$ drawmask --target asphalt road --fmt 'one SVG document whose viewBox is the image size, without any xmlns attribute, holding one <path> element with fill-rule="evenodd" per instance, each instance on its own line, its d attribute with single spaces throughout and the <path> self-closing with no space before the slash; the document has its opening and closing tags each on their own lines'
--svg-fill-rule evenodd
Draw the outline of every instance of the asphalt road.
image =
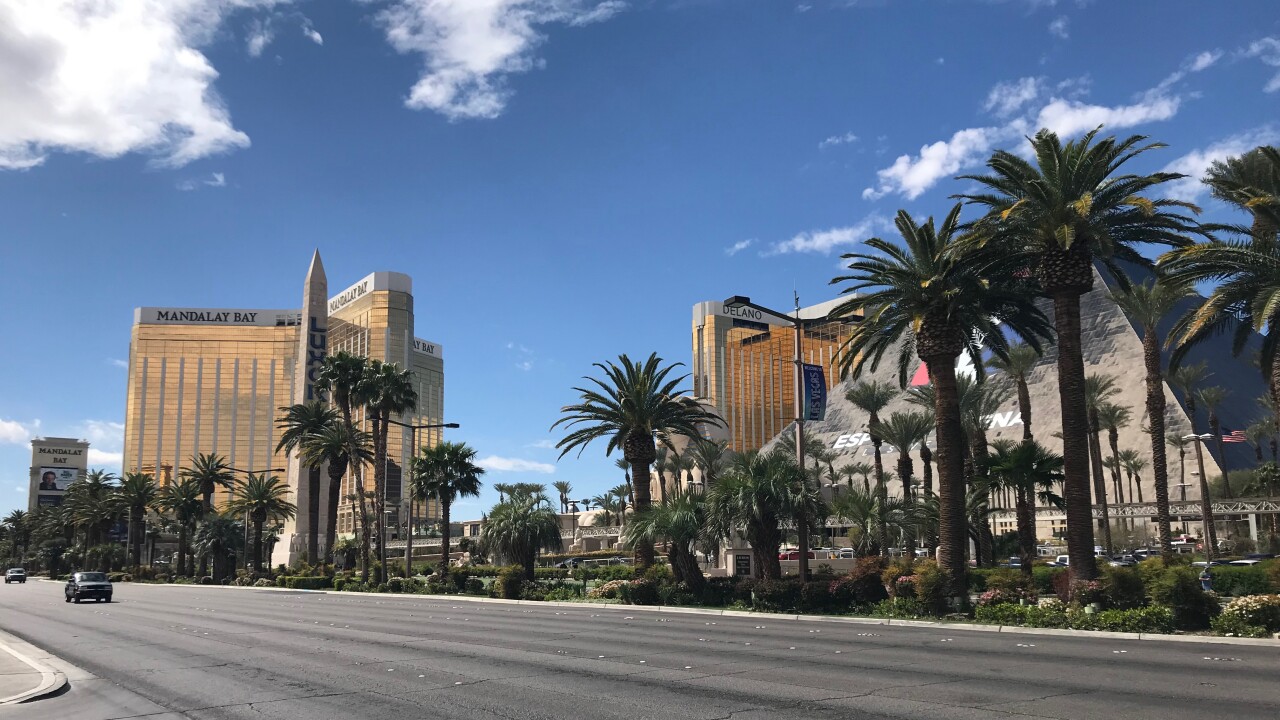
<svg viewBox="0 0 1280 720">
<path fill-rule="evenodd" d="M 217 718 L 356 720 L 367 718 L 577 718 L 738 720 L 848 718 L 968 719 L 1007 718 L 1238 718 L 1280 718 L 1280 648 L 1007 634 L 960 630 L 645 612 L 640 610 L 488 604 L 423 597 L 365 596 L 177 586 L 117 585 L 114 604 L 64 604 L 59 584 L 35 581 L 0 589 L 0 626 L 91 674 L 73 677 L 67 694 L 0 711 L 0 718 L 75 720 Z"/>
</svg>

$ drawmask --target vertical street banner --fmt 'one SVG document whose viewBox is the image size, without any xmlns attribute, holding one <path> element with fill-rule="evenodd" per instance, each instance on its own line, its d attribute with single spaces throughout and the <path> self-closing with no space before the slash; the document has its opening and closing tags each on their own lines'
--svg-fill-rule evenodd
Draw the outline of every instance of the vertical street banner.
<svg viewBox="0 0 1280 720">
<path fill-rule="evenodd" d="M 804 391 L 803 400 L 803 418 L 807 421 L 819 421 L 825 419 L 825 413 L 827 402 L 827 392 L 823 368 L 818 365 L 802 364 L 802 378 Z"/>
</svg>

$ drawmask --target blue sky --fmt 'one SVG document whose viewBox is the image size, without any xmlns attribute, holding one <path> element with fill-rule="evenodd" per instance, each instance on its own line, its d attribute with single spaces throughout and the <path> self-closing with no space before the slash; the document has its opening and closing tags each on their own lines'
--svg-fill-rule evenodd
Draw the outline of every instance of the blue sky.
<svg viewBox="0 0 1280 720">
<path fill-rule="evenodd" d="M 0 354 L 0 512 L 25 505 L 30 435 L 73 435 L 93 440 L 98 465 L 118 469 L 131 309 L 140 305 L 297 307 L 310 251 L 319 247 L 335 289 L 378 269 L 406 272 L 414 277 L 418 334 L 446 347 L 446 415 L 492 467 L 488 482 L 569 479 L 581 498 L 622 482 L 600 447 L 557 463 L 548 429 L 593 361 L 652 352 L 688 363 L 691 305 L 737 293 L 785 307 L 795 287 L 806 305 L 830 298 L 839 253 L 884 230 L 896 209 L 941 214 L 964 184 L 950 179 L 1044 124 L 1071 135 L 1103 123 L 1116 134 L 1144 133 L 1171 145 L 1134 164 L 1147 171 L 1168 167 L 1198 176 L 1210 160 L 1280 140 L 1280 16 L 1271 0 L 1200 2 L 690 0 L 106 0 L 91 14 L 72 0 L 17 0 L 0 7 L 0 261 L 8 307 L 0 323 L 6 351 Z M 1191 182 L 1170 191 L 1205 204 L 1208 218 L 1229 218 Z M 475 517 L 495 499 L 489 491 L 454 514 Z"/>
</svg>

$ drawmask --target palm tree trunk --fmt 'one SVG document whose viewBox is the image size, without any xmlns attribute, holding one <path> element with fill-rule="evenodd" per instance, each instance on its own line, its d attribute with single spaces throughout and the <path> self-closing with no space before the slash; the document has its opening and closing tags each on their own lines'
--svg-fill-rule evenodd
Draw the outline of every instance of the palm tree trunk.
<svg viewBox="0 0 1280 720">
<path fill-rule="evenodd" d="M 1223 499 L 1233 499 L 1233 494 L 1230 485 L 1229 476 L 1218 416 L 1214 408 L 1209 409 L 1209 418 L 1210 430 L 1214 438 L 1223 479 L 1223 486 L 1222 495 Z"/>
<path fill-rule="evenodd" d="M 262 532 L 263 522 L 253 517 L 254 547 L 254 568 L 255 572 L 261 572 L 262 567 Z"/>
<path fill-rule="evenodd" d="M 1023 438 L 1024 442 L 1033 440 L 1031 406 L 1028 384 L 1023 376 L 1016 379 L 1017 395 L 1020 417 L 1023 427 Z"/>
<path fill-rule="evenodd" d="M 184 523 L 179 526 L 179 546 L 177 562 L 177 567 L 175 575 L 181 575 L 186 568 L 188 552 L 188 540 L 186 524 Z"/>
<path fill-rule="evenodd" d="M 635 511 L 639 513 L 651 505 L 651 498 L 650 489 L 651 479 L 649 465 L 650 459 L 637 459 L 628 456 L 628 460 L 632 465 L 633 488 L 635 496 Z M 654 563 L 655 555 L 652 543 L 643 541 L 637 541 L 633 549 L 635 566 L 642 569 L 650 567 Z"/>
<path fill-rule="evenodd" d="M 387 430 L 390 425 L 385 422 L 380 413 L 375 413 L 373 420 L 375 439 L 373 521 L 375 533 L 374 541 L 379 567 L 376 582 L 386 582 L 385 552 L 386 535 L 385 520 L 385 487 Z"/>
<path fill-rule="evenodd" d="M 1101 452 L 1098 422 L 1096 410 L 1090 409 L 1089 414 L 1090 431 L 1089 442 L 1094 481 L 1093 486 L 1095 502 L 1100 508 L 1102 517 L 1099 522 L 1104 546 L 1109 553 L 1113 550 L 1113 545 L 1110 524 L 1103 464 Z"/>
<path fill-rule="evenodd" d="M 1161 368 L 1161 358 L 1158 338 L 1154 327 L 1145 328 L 1143 341 L 1146 372 L 1146 406 L 1151 444 L 1153 477 L 1157 515 L 1157 531 L 1162 557 L 1167 564 L 1172 561 L 1171 535 L 1165 434 L 1166 434 L 1165 420 L 1166 402 L 1164 394 L 1164 381 Z"/>
<path fill-rule="evenodd" d="M 1205 536 L 1203 540 L 1205 547 L 1206 559 L 1210 559 L 1217 550 L 1215 520 L 1212 508 L 1212 500 L 1204 467 L 1202 441 L 1196 440 L 1196 452 L 1199 471 L 1199 487 L 1201 495 L 1202 515 Z"/>
<path fill-rule="evenodd" d="M 963 605 L 968 593 L 966 576 L 965 547 L 967 535 L 965 509 L 964 459 L 963 452 L 965 444 L 961 421 L 954 367 L 955 357 L 940 356 L 932 358 L 924 358 L 935 390 L 936 455 L 939 475 L 938 489 L 939 511 L 939 563 L 947 578 L 947 596 Z"/>
<path fill-rule="evenodd" d="M 881 504 L 881 512 L 883 512 L 883 507 L 887 496 L 887 492 L 881 450 L 882 440 L 872 433 L 871 440 L 873 447 L 873 455 L 876 480 L 876 492 Z M 888 557 L 888 538 L 886 525 L 881 517 L 878 523 L 877 542 L 879 546 L 879 554 L 883 557 Z M 876 412 L 871 412 L 869 416 L 869 426 L 874 427 L 880 421 Z"/>
<path fill-rule="evenodd" d="M 1035 519 L 1030 497 L 1034 493 L 1034 489 L 1020 487 L 1015 490 L 1015 508 L 1020 554 L 1020 569 L 1024 577 L 1028 579 L 1032 577 L 1032 568 L 1036 555 Z"/>
<path fill-rule="evenodd" d="M 441 540 L 442 546 L 440 568 L 441 577 L 447 576 L 450 558 L 450 518 L 451 504 L 446 498 L 441 498 L 440 504 L 441 514 Z"/>
<path fill-rule="evenodd" d="M 1118 430 L 1113 427 L 1108 429 L 1108 439 L 1111 452 L 1111 462 L 1110 469 L 1112 480 L 1113 491 L 1116 496 L 1116 502 L 1123 505 L 1125 501 L 1123 491 L 1118 445 Z"/>
<path fill-rule="evenodd" d="M 336 562 L 334 551 L 336 541 L 338 518 L 338 508 L 341 497 L 341 482 L 347 468 L 331 463 L 329 469 L 328 506 L 326 510 L 327 520 L 324 554 L 327 562 Z"/>
<path fill-rule="evenodd" d="M 357 467 L 354 474 L 355 492 L 358 498 L 360 515 L 359 520 L 361 539 L 362 583 L 368 584 L 370 574 L 370 548 L 371 536 L 369 522 L 368 504 L 361 470 Z"/>
<path fill-rule="evenodd" d="M 976 565 L 980 567 L 994 566 L 994 538 L 990 526 L 989 516 L 985 512 L 977 527 L 977 552 Z M 971 447 L 972 463 L 974 475 L 973 480 L 977 481 L 979 469 L 985 467 L 985 460 L 988 455 L 988 445 L 986 436 L 980 423 L 974 433 Z M 985 511 L 989 508 L 990 502 L 990 493 L 986 492 L 982 497 L 981 509 Z"/>
<path fill-rule="evenodd" d="M 913 469 L 909 449 L 900 449 L 897 464 L 899 476 L 903 487 L 903 498 L 913 505 L 914 495 L 911 484 Z M 914 562 L 917 543 L 914 531 L 907 522 L 903 528 L 906 556 L 910 561 Z"/>
<path fill-rule="evenodd" d="M 922 484 L 924 492 L 921 499 L 927 501 L 934 493 L 933 481 L 932 452 L 928 446 L 926 438 L 920 445 L 920 457 L 922 464 Z M 926 534 L 924 542 L 932 557 L 937 545 L 937 539 L 931 534 Z"/>
<path fill-rule="evenodd" d="M 1054 321 L 1058 345 L 1058 382 L 1062 423 L 1064 467 L 1063 497 L 1066 505 L 1067 541 L 1071 577 L 1077 580 L 1093 580 L 1098 575 L 1094 557 L 1094 543 L 1092 510 L 1089 495 L 1088 436 L 1088 419 L 1085 400 L 1085 375 L 1081 341 L 1080 292 L 1070 287 L 1053 293 Z"/>
<path fill-rule="evenodd" d="M 308 486 L 308 519 L 309 527 L 307 537 L 308 562 L 319 565 L 323 564 L 319 550 L 320 492 L 320 467 L 309 467 L 306 469 Z"/>
</svg>

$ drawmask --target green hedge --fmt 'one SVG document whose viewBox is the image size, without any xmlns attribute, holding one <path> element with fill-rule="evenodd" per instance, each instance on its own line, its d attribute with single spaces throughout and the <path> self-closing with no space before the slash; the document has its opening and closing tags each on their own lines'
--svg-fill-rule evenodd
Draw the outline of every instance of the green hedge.
<svg viewBox="0 0 1280 720">
<path fill-rule="evenodd" d="M 286 576 L 284 579 L 284 587 L 291 589 L 316 590 L 323 589 L 330 589 L 333 585 L 333 579 L 326 576 L 321 577 L 301 576 Z"/>
<path fill-rule="evenodd" d="M 1210 572 L 1213 578 L 1213 590 L 1221 595 L 1241 596 L 1263 594 L 1271 592 L 1280 592 L 1280 588 L 1274 588 L 1266 570 L 1262 565 L 1248 567 L 1223 565 L 1211 568 Z"/>
<path fill-rule="evenodd" d="M 992 606 L 982 606 L 975 609 L 975 619 L 980 623 L 1047 628 L 1066 628 L 1084 630 L 1142 633 L 1171 633 L 1175 630 L 1174 613 L 1170 608 L 1156 605 L 1143 608 L 1123 610 L 1106 610 L 1095 613 L 1087 613 L 1081 609 L 1067 609 L 1060 605 L 1045 607 L 1019 605 L 1006 603 Z"/>
</svg>

